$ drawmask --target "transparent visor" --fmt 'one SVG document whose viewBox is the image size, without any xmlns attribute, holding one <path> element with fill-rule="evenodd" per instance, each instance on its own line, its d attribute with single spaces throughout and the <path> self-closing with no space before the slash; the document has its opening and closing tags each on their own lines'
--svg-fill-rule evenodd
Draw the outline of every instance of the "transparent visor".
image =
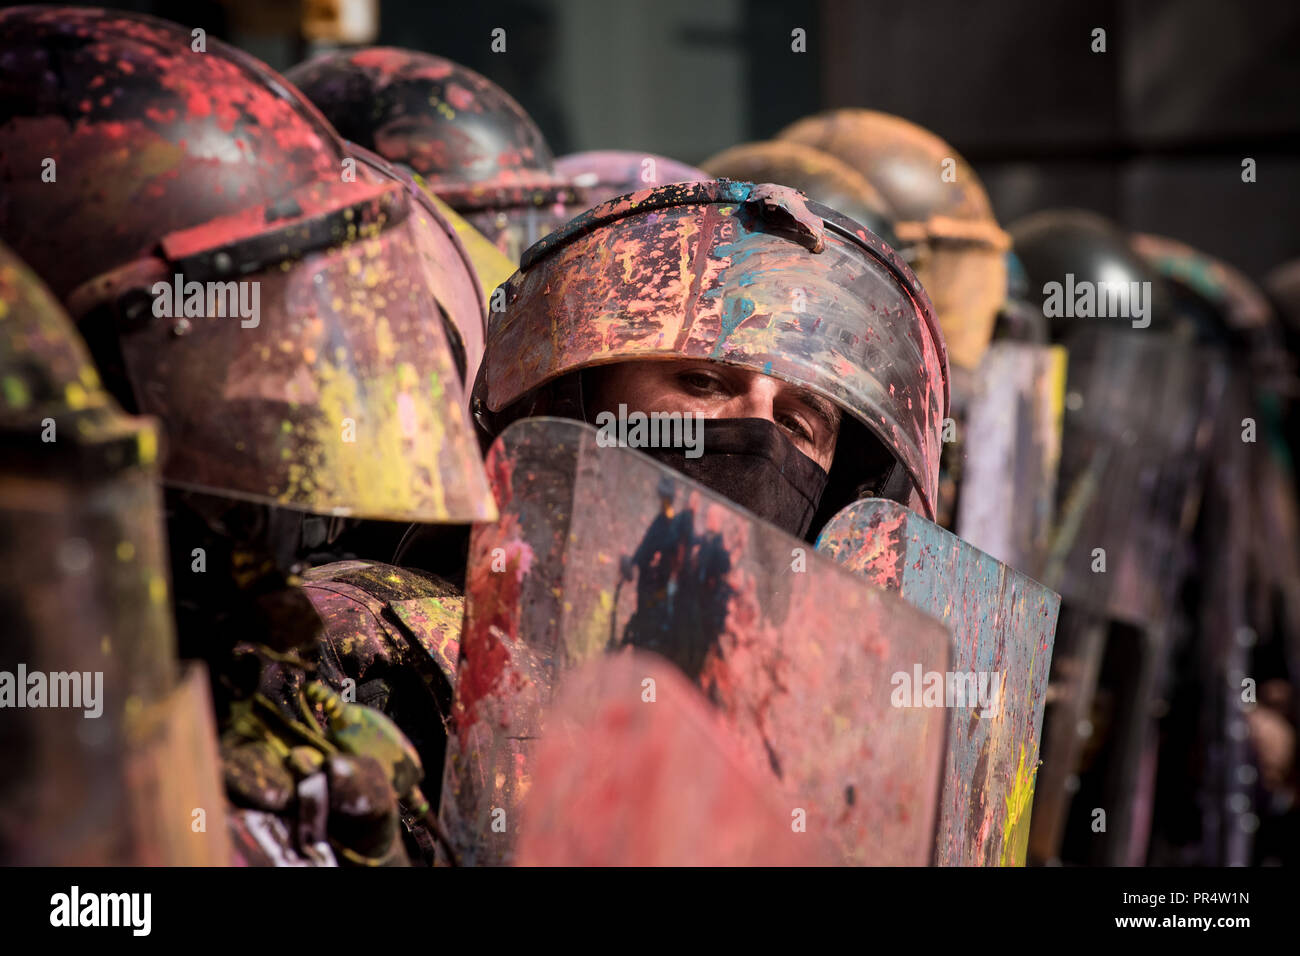
<svg viewBox="0 0 1300 956">
<path fill-rule="evenodd" d="M 643 359 L 702 359 L 745 367 L 812 390 L 854 415 L 904 464 L 931 515 L 936 495 L 945 395 L 943 361 L 910 294 L 882 264 L 837 237 L 816 257 L 791 241 L 745 230 L 728 207 L 676 206 L 622 219 L 610 227 L 577 236 L 511 280 L 506 310 L 490 324 L 491 345 L 477 386 L 488 410 L 495 413 L 557 376 L 592 366 Z"/>
<path fill-rule="evenodd" d="M 524 251 L 537 241 L 568 222 L 573 213 L 562 203 L 556 202 L 543 205 L 527 205 L 498 209 L 485 209 L 463 213 L 470 225 L 482 234 L 512 263 L 518 263 Z"/>
<path fill-rule="evenodd" d="M 483 355 L 485 334 L 485 304 L 487 297 L 481 290 L 477 267 L 454 228 L 422 190 L 411 214 L 414 224 L 415 245 L 428 288 L 433 290 L 445 320 L 462 383 L 472 383 Z"/>
<path fill-rule="evenodd" d="M 122 335 L 122 352 L 141 412 L 158 416 L 165 424 L 169 449 L 164 478 L 173 485 L 317 513 L 399 521 L 450 523 L 495 519 L 495 509 L 467 412 L 459 375 L 421 250 L 420 215 L 396 214 L 368 228 L 354 215 L 355 191 L 343 192 L 340 205 L 278 231 L 289 242 L 337 216 L 345 222 L 343 243 L 314 250 L 291 262 L 264 254 L 288 246 L 269 242 L 265 233 L 180 258 L 171 256 L 170 276 L 149 289 L 154 313 L 140 330 Z M 213 280 L 207 265 L 222 259 L 236 271 L 256 267 L 235 279 Z M 254 255 L 241 256 L 241 247 L 256 243 Z"/>
<path fill-rule="evenodd" d="M 452 226 L 463 245 L 473 265 L 486 299 L 490 304 L 494 291 L 511 276 L 516 269 L 517 258 L 510 259 L 486 236 L 444 202 L 431 193 L 425 192 L 431 202 Z M 469 376 L 467 380 L 472 381 L 473 377 Z"/>
<path fill-rule="evenodd" d="M 487 293 L 482 287 L 479 264 L 468 248 L 473 239 L 495 252 L 491 244 L 430 193 L 421 179 L 407 167 L 394 164 L 363 148 L 350 143 L 350 150 L 379 183 L 396 182 L 406 188 L 411 209 L 410 216 L 417 221 L 416 243 L 429 287 L 433 292 L 442 311 L 453 352 L 463 382 L 472 382 L 483 353 Z"/>
</svg>

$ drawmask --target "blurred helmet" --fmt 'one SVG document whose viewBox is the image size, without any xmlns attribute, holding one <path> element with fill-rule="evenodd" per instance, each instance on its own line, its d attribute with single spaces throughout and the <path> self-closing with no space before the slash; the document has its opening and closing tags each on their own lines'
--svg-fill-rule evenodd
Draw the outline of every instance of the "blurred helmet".
<svg viewBox="0 0 1300 956">
<path fill-rule="evenodd" d="M 291 69 L 287 75 L 346 138 L 418 173 L 437 196 L 465 217 L 513 260 L 530 244 L 567 219 L 565 207 L 575 199 L 571 185 L 555 172 L 553 155 L 536 124 L 506 92 L 480 74 L 438 56 L 398 48 L 378 47 L 327 53 Z"/>
<path fill-rule="evenodd" d="M 934 302 L 954 366 L 975 368 L 987 346 L 1006 287 L 1004 252 L 1010 243 L 994 217 L 988 195 L 974 171 L 948 143 L 921 127 L 889 114 L 863 109 L 839 109 L 801 120 L 781 132 L 778 138 L 812 146 L 829 153 L 855 169 L 879 192 L 895 216 L 894 229 L 904 246 L 917 246 L 913 268 Z"/>
<path fill-rule="evenodd" d="M 265 65 L 212 39 L 196 54 L 189 31 L 150 17 L 88 9 L 22 8 L 0 12 L 0 96 L 6 106 L 0 132 L 0 234 L 46 278 L 78 322 L 110 390 L 129 409 L 160 417 L 170 449 L 163 475 L 175 487 L 318 513 L 399 520 L 466 521 L 495 514 L 440 313 L 416 249 L 420 219 L 404 186 L 363 172 L 316 109 Z"/>
<path fill-rule="evenodd" d="M 1170 301 L 1162 278 L 1133 250 L 1128 233 L 1103 216 L 1083 210 L 1047 210 L 1021 218 L 1010 227 L 1015 253 L 1023 267 L 1030 302 L 1043 306 L 1055 340 L 1060 341 L 1079 328 L 1120 331 L 1134 327 L 1124 316 L 1080 316 L 1075 309 L 1049 307 L 1050 299 L 1059 295 L 1062 306 L 1068 307 L 1076 300 L 1075 289 L 1116 287 L 1131 288 L 1134 282 L 1147 296 L 1150 326 L 1153 331 L 1170 331 Z"/>
<path fill-rule="evenodd" d="M 948 370 L 943 341 L 926 296 L 905 263 L 877 237 L 835 211 L 804 200 L 789 187 L 721 181 L 667 185 L 602 204 L 532 247 L 507 285 L 505 311 L 490 316 L 487 348 L 473 396 L 475 415 L 490 436 L 531 411 L 533 395 L 583 369 L 611 363 L 651 359 L 705 359 L 742 367 L 804 387 L 836 403 L 845 413 L 828 488 L 854 484 L 868 445 L 881 450 L 887 464 L 886 493 L 934 512 L 942 423 L 948 412 Z"/>
<path fill-rule="evenodd" d="M 810 198 L 843 214 L 867 227 L 908 260 L 913 250 L 903 246 L 893 227 L 894 216 L 880 192 L 863 176 L 847 164 L 822 150 L 797 142 L 774 140 L 735 146 L 705 161 L 704 168 L 713 176 L 748 182 L 775 182 L 798 189 Z"/>
<path fill-rule="evenodd" d="M 702 170 L 660 155 L 635 151 L 597 150 L 571 154 L 557 159 L 555 166 L 558 173 L 583 191 L 582 204 L 571 208 L 575 215 L 603 202 L 635 191 L 673 183 L 701 181 L 714 178 Z"/>
<path fill-rule="evenodd" d="M 1175 239 L 1151 234 L 1137 233 L 1130 236 L 1130 244 L 1139 257 L 1158 275 L 1166 281 L 1174 309 L 1182 313 L 1205 308 L 1213 313 L 1213 322 L 1221 328 L 1217 332 L 1240 337 L 1244 341 L 1253 337 L 1267 335 L 1273 323 L 1273 311 L 1264 293 L 1240 271 L 1228 264 Z"/>
<path fill-rule="evenodd" d="M 1202 341 L 1242 350 L 1248 355 L 1252 374 L 1257 385 L 1289 393 L 1294 392 L 1294 362 L 1287 352 L 1283 325 L 1264 292 L 1236 268 L 1175 239 L 1148 234 L 1134 234 L 1131 241 L 1136 252 L 1166 282 L 1175 312 L 1192 320 L 1197 326 Z"/>
</svg>

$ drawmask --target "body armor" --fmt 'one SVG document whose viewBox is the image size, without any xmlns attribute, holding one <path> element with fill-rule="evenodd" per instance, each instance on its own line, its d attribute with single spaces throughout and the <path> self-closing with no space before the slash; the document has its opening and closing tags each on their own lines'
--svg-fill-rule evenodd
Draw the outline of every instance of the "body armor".
<svg viewBox="0 0 1300 956">
<path fill-rule="evenodd" d="M 996 314 L 1002 304 L 1006 280 L 1004 256 L 1010 242 L 995 220 L 987 194 L 973 169 L 945 142 L 927 130 L 889 114 L 860 109 L 840 109 L 801 120 L 781 132 L 777 138 L 818 148 L 857 170 L 881 195 L 894 215 L 894 228 L 904 247 L 914 247 L 912 265 L 935 305 L 954 367 L 975 369 L 992 335 Z"/>
<path fill-rule="evenodd" d="M 293 68 L 288 78 L 314 102 L 344 137 L 418 174 L 432 191 L 491 240 L 512 260 L 517 260 L 523 249 L 567 219 L 566 208 L 580 195 L 555 169 L 553 156 L 536 124 L 504 90 L 475 72 L 438 56 L 393 47 L 328 53 Z"/>
<path fill-rule="evenodd" d="M 412 569 L 362 561 L 344 561 L 305 571 L 303 587 L 323 623 L 322 635 L 308 655 L 318 679 L 337 689 L 352 687 L 357 702 L 386 714 L 409 737 L 419 756 L 423 774 L 418 784 L 435 807 L 439 794 L 464 602 L 460 589 L 435 577 Z M 405 817 L 413 859 L 430 864 L 437 858 L 436 835 L 409 813 Z"/>
</svg>

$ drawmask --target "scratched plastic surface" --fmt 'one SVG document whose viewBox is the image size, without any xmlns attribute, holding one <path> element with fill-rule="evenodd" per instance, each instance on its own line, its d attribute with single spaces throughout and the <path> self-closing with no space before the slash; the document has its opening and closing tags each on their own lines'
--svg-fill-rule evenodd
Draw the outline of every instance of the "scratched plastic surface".
<svg viewBox="0 0 1300 956">
<path fill-rule="evenodd" d="M 1046 563 L 1054 520 L 1062 437 L 1066 374 L 1066 354 L 1064 348 L 1000 340 L 990 346 L 973 378 L 972 393 L 966 403 L 965 428 L 957 431 L 962 443 L 961 492 L 955 530 L 962 539 L 1031 577 L 1041 578 Z"/>
<path fill-rule="evenodd" d="M 891 675 L 920 663 L 927 669 L 946 669 L 951 638 L 941 624 L 881 589 L 870 586 L 801 543 L 633 450 L 597 447 L 595 429 L 569 420 L 528 419 L 506 430 L 489 453 L 489 472 L 501 510 L 499 522 L 476 526 L 469 552 L 466 614 L 440 813 L 449 834 L 468 863 L 512 863 L 519 815 L 531 785 L 537 739 L 548 734 L 543 715 L 570 670 L 599 655 L 630 646 L 669 658 L 701 688 L 739 744 L 745 758 L 785 807 L 806 809 L 808 833 L 830 841 L 844 863 L 925 865 L 931 858 L 946 722 L 942 710 L 890 706 Z M 620 584 L 625 557 L 635 579 Z"/>
<path fill-rule="evenodd" d="M 830 845 L 801 826 L 804 809 L 790 806 L 766 780 L 747 766 L 739 745 L 699 689 L 666 661 L 652 654 L 631 652 L 599 656 L 569 676 L 547 719 L 552 730 L 539 748 L 517 856 L 518 865 L 563 866 L 769 866 L 834 865 L 839 856 Z"/>
<path fill-rule="evenodd" d="M 999 699 L 985 718 L 982 706 L 952 708 L 935 863 L 942 865 L 1024 865 L 1047 681 L 1060 599 L 1058 595 L 893 501 L 866 499 L 846 508 L 830 521 L 819 537 L 816 548 L 950 625 L 954 638 L 954 671 L 1001 675 Z"/>
</svg>

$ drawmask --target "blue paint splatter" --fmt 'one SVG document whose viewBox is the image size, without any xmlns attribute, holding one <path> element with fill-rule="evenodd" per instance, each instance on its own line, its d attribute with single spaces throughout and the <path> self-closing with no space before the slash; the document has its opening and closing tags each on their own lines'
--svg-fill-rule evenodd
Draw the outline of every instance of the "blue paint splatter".
<svg viewBox="0 0 1300 956">
<path fill-rule="evenodd" d="M 754 313 L 754 301 L 746 297 L 728 297 L 724 302 L 724 310 L 721 320 L 720 335 L 710 356 L 712 358 L 720 358 L 724 344 L 737 327 Z"/>
</svg>

